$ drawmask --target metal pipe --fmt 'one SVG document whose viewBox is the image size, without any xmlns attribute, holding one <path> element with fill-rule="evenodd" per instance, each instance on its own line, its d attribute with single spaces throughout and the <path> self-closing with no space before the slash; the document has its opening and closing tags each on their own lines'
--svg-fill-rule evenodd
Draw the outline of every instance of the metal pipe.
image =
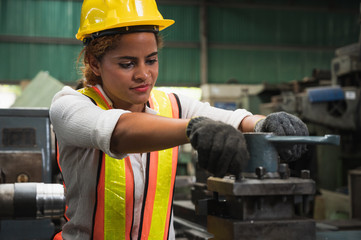
<svg viewBox="0 0 361 240">
<path fill-rule="evenodd" d="M 64 214 L 65 208 L 65 198 L 64 187 L 60 184 L 30 183 L 16 183 L 12 184 L 0 184 L 0 219 L 23 219 L 25 218 L 32 219 L 55 218 L 60 217 Z"/>
</svg>

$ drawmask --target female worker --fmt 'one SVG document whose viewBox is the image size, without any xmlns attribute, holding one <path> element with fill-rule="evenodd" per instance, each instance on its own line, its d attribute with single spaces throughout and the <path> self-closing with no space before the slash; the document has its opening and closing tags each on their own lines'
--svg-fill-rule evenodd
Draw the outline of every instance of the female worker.
<svg viewBox="0 0 361 240">
<path fill-rule="evenodd" d="M 178 145 L 190 142 L 198 152 L 200 166 L 217 176 L 222 177 L 227 173 L 238 174 L 248 157 L 245 141 L 241 132 L 254 131 L 257 122 L 257 131 L 275 131 L 279 134 L 307 135 L 307 127 L 297 118 L 282 112 L 267 116 L 254 115 L 243 109 L 229 111 L 218 109 L 204 103 L 184 97 L 153 90 L 158 74 L 158 53 L 161 42 L 158 32 L 173 24 L 174 20 L 165 20 L 158 11 L 155 0 L 133 1 L 109 0 L 87 0 L 83 2 L 80 27 L 76 37 L 84 43 L 84 80 L 85 88 L 76 91 L 67 86 L 55 96 L 50 111 L 50 117 L 57 137 L 59 149 L 59 163 L 66 188 L 67 222 L 54 239 L 175 239 L 172 212 L 173 191 L 177 161 Z M 295 148 L 288 157 L 296 157 L 302 153 L 303 148 Z"/>
</svg>

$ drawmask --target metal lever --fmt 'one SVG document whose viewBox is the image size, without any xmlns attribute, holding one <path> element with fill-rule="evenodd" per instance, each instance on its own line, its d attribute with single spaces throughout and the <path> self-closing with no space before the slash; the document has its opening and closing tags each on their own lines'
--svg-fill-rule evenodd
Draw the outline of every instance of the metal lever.
<svg viewBox="0 0 361 240">
<path fill-rule="evenodd" d="M 273 143 L 277 143 L 306 144 L 313 144 L 334 145 L 339 145 L 340 143 L 340 137 L 339 135 L 335 135 L 315 136 L 282 136 L 270 135 L 266 135 L 265 138 L 268 141 Z"/>
</svg>

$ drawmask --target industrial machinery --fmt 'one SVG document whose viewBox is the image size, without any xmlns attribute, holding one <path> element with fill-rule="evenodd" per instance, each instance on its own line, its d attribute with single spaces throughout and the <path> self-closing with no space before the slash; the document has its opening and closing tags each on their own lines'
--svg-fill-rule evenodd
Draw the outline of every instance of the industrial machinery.
<svg viewBox="0 0 361 240">
<path fill-rule="evenodd" d="M 54 136 L 52 133 L 48 109 L 27 109 L 14 108 L 10 109 L 0 109 L 0 239 L 36 239 L 38 240 L 45 239 L 49 240 L 60 227 L 65 208 L 65 197 L 63 185 L 58 180 L 58 173 L 56 166 Z"/>
<path fill-rule="evenodd" d="M 277 151 L 277 147 L 287 147 L 296 144 L 305 144 L 309 145 L 320 144 L 338 145 L 340 141 L 339 135 L 327 135 L 323 137 L 309 136 L 276 136 L 271 133 L 244 133 L 250 155 L 250 160 L 239 176 L 230 176 L 222 178 L 218 178 L 205 175 L 205 172 L 198 169 L 198 177 L 193 187 L 192 198 L 195 215 L 190 214 L 193 208 L 183 202 L 175 202 L 174 210 L 176 218 L 175 222 L 177 227 L 183 230 L 183 234 L 190 239 L 272 239 L 308 239 L 312 240 L 316 239 L 316 228 L 314 219 L 306 217 L 311 207 L 310 203 L 316 191 L 315 181 L 311 179 L 309 170 L 302 170 L 299 177 L 292 177 L 287 163 L 281 162 Z"/>
<path fill-rule="evenodd" d="M 297 136 L 275 136 L 269 133 L 246 133 L 245 136 L 250 154 L 250 160 L 247 166 L 243 171 L 239 179 L 216 178 L 212 177 L 207 179 L 207 189 L 213 192 L 213 199 L 207 202 L 207 230 L 214 235 L 216 239 L 311 239 L 316 239 L 316 230 L 314 220 L 303 217 L 302 213 L 309 211 L 309 203 L 316 190 L 315 183 L 310 177 L 310 173 L 307 169 L 302 171 L 301 178 L 291 177 L 287 163 L 281 163 L 275 145 L 286 144 L 339 144 L 339 135 L 327 135 L 323 137 Z M 300 214 L 296 215 L 297 206 L 302 208 Z"/>
<path fill-rule="evenodd" d="M 361 107 L 361 98 L 360 94 L 361 80 L 361 62 L 359 50 L 359 44 L 351 44 L 351 45 L 340 48 L 335 51 L 336 56 L 331 60 L 331 85 L 306 88 L 304 92 L 299 94 L 301 101 L 296 109 L 304 119 L 311 122 L 320 124 L 337 129 L 353 131 L 361 129 L 361 115 L 360 111 Z"/>
</svg>

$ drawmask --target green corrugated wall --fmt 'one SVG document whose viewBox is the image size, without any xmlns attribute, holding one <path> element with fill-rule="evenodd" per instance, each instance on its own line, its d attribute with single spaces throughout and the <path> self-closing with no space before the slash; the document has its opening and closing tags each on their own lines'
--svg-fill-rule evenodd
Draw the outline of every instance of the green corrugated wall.
<svg viewBox="0 0 361 240">
<path fill-rule="evenodd" d="M 175 24 L 161 32 L 164 40 L 165 46 L 160 52 L 159 57 L 159 70 L 158 85 L 197 85 L 200 81 L 200 52 L 199 48 L 189 47 L 183 48 L 167 46 L 167 43 L 172 43 L 176 42 L 192 44 L 199 44 L 199 7 L 192 5 L 163 5 L 159 4 L 159 10 L 162 14 L 164 18 L 173 19 L 175 20 Z"/>
<path fill-rule="evenodd" d="M 357 42 L 360 29 L 358 23 L 358 15 L 348 11 L 334 10 L 326 11 L 322 9 L 317 10 L 317 7 L 327 7 L 327 1 L 316 1 L 326 5 L 314 6 L 316 10 L 294 9 L 286 6 L 282 9 L 267 9 L 263 7 L 255 8 L 250 6 L 242 8 L 212 7 L 208 8 L 210 32 L 209 30 L 209 43 L 217 43 L 209 52 L 209 83 L 224 82 L 233 78 L 242 83 L 257 83 L 266 82 L 277 83 L 300 79 L 311 74 L 312 68 L 329 69 L 331 59 L 334 55 L 334 48 Z M 355 0 L 353 6 L 349 0 L 349 8 L 354 7 L 357 13 L 359 3 Z M 238 44 L 232 49 L 225 49 L 227 44 Z"/>
<path fill-rule="evenodd" d="M 81 1 L 31 0 L 1 0 L 0 7 L 0 36 L 30 37 L 73 38 L 79 24 Z M 13 42 L 4 40 L 0 42 L 0 82 L 6 83 L 17 82 L 26 79 L 33 79 L 40 70 L 48 71 L 50 75 L 63 82 L 72 84 L 79 78 L 75 66 L 78 54 L 82 48 L 81 44 L 72 44 L 34 43 L 28 38 L 19 42 Z"/>
<path fill-rule="evenodd" d="M 360 0 L 324 0 L 314 1 L 288 0 L 268 1 L 264 0 L 224 1 L 212 1 L 207 2 L 208 46 L 208 83 L 224 83 L 231 79 L 236 79 L 241 83 L 259 83 L 263 82 L 276 83 L 294 80 L 309 76 L 314 68 L 329 69 L 331 59 L 334 55 L 334 49 L 358 41 L 360 31 L 359 20 Z M 73 40 L 79 24 L 81 1 L 72 0 L 0 0 L 0 83 L 17 83 L 24 79 L 31 79 L 41 70 L 48 71 L 50 75 L 67 84 L 74 84 L 80 76 L 77 72 L 75 63 L 82 46 Z M 158 2 L 160 12 L 167 18 L 175 19 L 175 25 L 162 32 L 165 40 L 165 46 L 160 53 L 160 68 L 158 85 L 200 85 L 200 39 L 199 35 L 200 23 L 200 1 L 166 1 Z"/>
</svg>

